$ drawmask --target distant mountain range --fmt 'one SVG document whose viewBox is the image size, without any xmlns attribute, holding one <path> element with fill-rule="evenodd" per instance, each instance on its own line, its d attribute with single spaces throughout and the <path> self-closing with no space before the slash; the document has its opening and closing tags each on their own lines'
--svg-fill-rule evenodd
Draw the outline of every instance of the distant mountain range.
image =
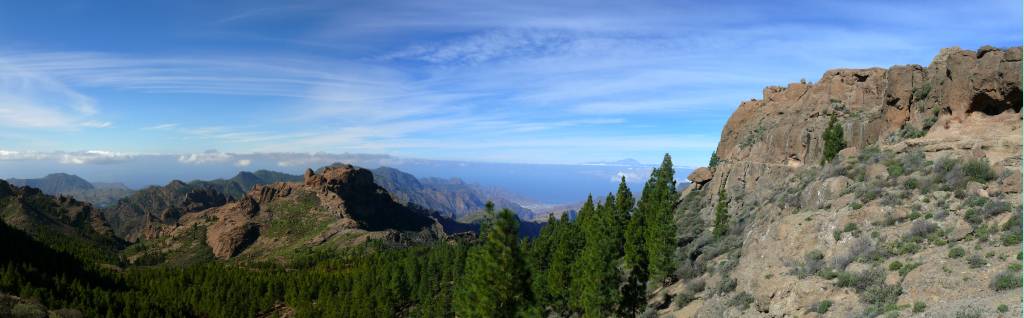
<svg viewBox="0 0 1024 318">
<path fill-rule="evenodd" d="M 40 189 L 44 194 L 69 196 L 81 201 L 92 203 L 105 218 L 116 235 L 130 241 L 138 240 L 158 226 L 176 223 L 182 215 L 224 205 L 243 196 L 255 186 L 283 182 L 302 182 L 302 176 L 266 170 L 259 170 L 254 172 L 243 171 L 228 179 L 182 181 L 174 180 L 163 186 L 151 186 L 138 190 L 132 190 L 118 183 L 92 183 L 75 175 L 63 173 L 56 173 L 35 179 L 8 179 L 12 185 L 27 186 Z M 533 220 L 540 215 L 516 202 L 530 202 L 506 191 L 467 183 L 457 178 L 419 178 L 400 170 L 388 167 L 380 167 L 370 170 L 374 177 L 374 182 L 389 192 L 395 201 L 404 205 L 412 205 L 438 213 L 444 217 L 469 223 L 479 219 L 479 214 L 488 200 L 494 202 L 497 209 L 509 208 L 525 221 Z"/>
<path fill-rule="evenodd" d="M 131 194 L 133 191 L 121 183 L 91 183 L 75 175 L 63 173 L 53 173 L 37 179 L 7 179 L 6 181 L 15 186 L 28 186 L 39 189 L 46 194 L 58 196 L 62 195 L 74 197 L 79 200 L 88 202 L 100 207 L 112 205 L 118 200 Z"/>
<path fill-rule="evenodd" d="M 483 210 L 486 202 L 493 201 L 497 209 L 507 208 L 516 213 L 522 219 L 531 220 L 535 217 L 532 211 L 513 201 L 515 196 L 499 189 L 488 189 L 481 186 L 467 183 L 457 178 L 446 179 L 434 178 L 425 178 L 419 179 L 412 175 L 397 169 L 386 167 L 372 169 L 375 182 L 387 190 L 400 204 L 412 203 L 427 209 L 440 212 L 450 218 L 457 219 Z"/>
</svg>

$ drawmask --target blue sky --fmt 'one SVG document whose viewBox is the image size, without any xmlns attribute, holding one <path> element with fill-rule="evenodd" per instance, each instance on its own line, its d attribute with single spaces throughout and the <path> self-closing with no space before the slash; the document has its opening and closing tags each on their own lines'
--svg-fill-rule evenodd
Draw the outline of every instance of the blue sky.
<svg viewBox="0 0 1024 318">
<path fill-rule="evenodd" d="M 829 68 L 927 64 L 941 47 L 1016 46 L 1022 42 L 1020 1 L 816 1 L 798 2 L 668 1 L 588 2 L 566 1 L 135 1 L 5 1 L 0 6 L 0 136 L 0 171 L 4 160 L 29 160 L 76 152 L 86 159 L 59 160 L 63 165 L 86 164 L 148 154 L 180 155 L 182 163 L 213 148 L 223 153 L 373 153 L 415 158 L 524 163 L 578 163 L 633 158 L 646 163 L 656 162 L 668 151 L 679 165 L 702 166 L 717 143 L 723 123 L 742 100 L 760 97 L 763 86 L 818 79 Z"/>
</svg>

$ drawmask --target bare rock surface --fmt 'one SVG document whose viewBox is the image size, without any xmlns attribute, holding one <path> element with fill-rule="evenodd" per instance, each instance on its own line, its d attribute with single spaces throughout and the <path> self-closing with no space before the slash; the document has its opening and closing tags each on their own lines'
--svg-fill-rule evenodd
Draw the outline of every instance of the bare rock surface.
<svg viewBox="0 0 1024 318">
<path fill-rule="evenodd" d="M 828 70 L 818 81 L 765 88 L 761 99 L 742 102 L 723 128 L 718 149 L 719 165 L 707 175 L 688 176 L 694 183 L 683 192 L 677 212 L 697 211 L 706 226 L 714 222 L 720 188 L 727 197 L 730 231 L 723 239 L 702 236 L 680 242 L 681 259 L 673 282 L 657 290 L 659 294 L 671 298 L 682 293 L 685 284 L 701 279 L 712 287 L 694 295 L 695 300 L 681 306 L 671 305 L 657 310 L 661 317 L 823 317 L 880 316 L 893 312 L 899 316 L 944 317 L 964 312 L 996 317 L 1020 317 L 1021 284 L 999 287 L 998 280 L 1007 274 L 1019 281 L 1019 220 L 1006 210 L 1019 211 L 1021 175 L 1021 47 L 1002 49 L 986 47 L 979 50 L 943 49 L 928 66 L 906 65 L 884 68 Z M 832 162 L 822 162 L 824 144 L 822 134 L 833 114 L 841 125 L 846 146 Z M 841 275 L 860 275 L 878 278 L 864 290 L 840 284 Z M 736 279 L 735 290 L 717 290 L 717 283 L 726 279 Z M 825 313 L 814 312 L 824 300 L 831 305 Z M 1007 305 L 1007 313 L 996 312 L 999 305 Z"/>
</svg>

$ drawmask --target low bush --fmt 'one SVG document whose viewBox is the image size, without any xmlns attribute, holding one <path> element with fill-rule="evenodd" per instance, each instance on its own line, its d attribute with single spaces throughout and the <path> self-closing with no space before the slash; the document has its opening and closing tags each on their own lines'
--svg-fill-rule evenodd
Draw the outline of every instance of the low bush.
<svg viewBox="0 0 1024 318">
<path fill-rule="evenodd" d="M 912 312 L 917 313 L 919 313 L 924 312 L 927 307 L 925 303 L 920 301 L 916 301 L 913 305 L 912 310 Z"/>
<path fill-rule="evenodd" d="M 919 101 L 924 99 L 928 97 L 930 93 L 932 88 L 931 83 L 926 83 L 920 87 L 916 87 L 912 89 L 912 96 L 914 101 Z"/>
<path fill-rule="evenodd" d="M 923 263 L 917 262 L 913 262 L 915 263 L 908 263 L 902 266 L 901 268 L 897 270 L 901 277 L 905 277 L 910 272 L 920 266 Z"/>
<path fill-rule="evenodd" d="M 897 285 L 878 284 L 867 287 L 860 295 L 861 301 L 868 304 L 884 307 L 893 304 L 895 304 L 902 292 L 902 288 Z"/>
<path fill-rule="evenodd" d="M 1001 304 L 997 307 L 997 311 L 1001 313 L 1005 313 L 1009 310 L 1007 305 L 1003 304 Z"/>
<path fill-rule="evenodd" d="M 1009 231 L 1020 232 L 1022 225 L 1022 217 L 1021 213 L 1014 213 L 1009 220 L 1000 226 L 1003 231 Z M 1015 209 L 1016 211 L 1021 209 Z"/>
<path fill-rule="evenodd" d="M 886 244 L 886 251 L 889 256 L 897 256 L 907 254 L 913 254 L 918 252 L 921 248 L 919 244 L 915 241 L 915 238 L 905 239 L 897 241 L 892 241 Z"/>
<path fill-rule="evenodd" d="M 977 309 L 969 306 L 961 309 L 955 313 L 954 318 L 981 318 L 981 312 Z"/>
<path fill-rule="evenodd" d="M 673 300 L 674 305 L 678 308 L 683 308 L 694 300 L 696 299 L 695 295 L 687 291 L 685 291 L 676 295 Z"/>
<path fill-rule="evenodd" d="M 889 268 L 890 271 L 896 271 L 900 270 L 903 266 L 903 263 L 899 261 L 894 261 L 890 263 L 888 268 Z"/>
<path fill-rule="evenodd" d="M 883 283 L 886 275 L 884 270 L 877 268 L 867 269 L 858 273 L 844 272 L 839 273 L 837 276 L 836 286 L 844 288 L 849 287 L 861 292 L 868 288 L 869 286 L 881 284 Z"/>
<path fill-rule="evenodd" d="M 722 295 L 727 294 L 735 290 L 737 286 L 737 279 L 730 277 L 723 277 L 721 281 L 718 284 L 713 292 L 716 294 Z"/>
<path fill-rule="evenodd" d="M 973 256 L 968 257 L 967 262 L 970 268 L 974 269 L 982 267 L 986 265 L 987 265 L 987 261 L 980 255 L 976 254 L 971 255 Z"/>
<path fill-rule="evenodd" d="M 930 221 L 924 220 L 913 220 L 908 236 L 913 237 L 925 237 L 930 234 L 938 230 L 938 225 Z"/>
<path fill-rule="evenodd" d="M 1022 241 L 1022 233 L 1018 231 L 1007 231 L 1002 234 L 1001 241 L 1004 246 L 1012 246 L 1019 245 Z"/>
<path fill-rule="evenodd" d="M 751 303 L 753 303 L 755 300 L 753 296 L 746 292 L 741 292 L 737 294 L 732 298 L 728 301 L 728 305 L 732 307 L 738 307 L 741 311 L 749 308 Z"/>
<path fill-rule="evenodd" d="M 693 293 L 698 293 L 704 290 L 706 286 L 705 281 L 702 279 L 696 279 L 691 281 L 686 284 L 686 290 L 687 290 Z"/>
<path fill-rule="evenodd" d="M 948 256 L 951 258 L 959 258 L 964 256 L 965 255 L 965 251 L 962 247 L 956 246 L 949 248 Z"/>
<path fill-rule="evenodd" d="M 991 168 L 987 159 L 983 158 L 981 159 L 972 159 L 963 163 L 963 170 L 965 175 L 971 180 L 982 183 L 985 183 L 997 177 Z"/>
<path fill-rule="evenodd" d="M 833 304 L 831 300 L 826 299 L 816 303 L 812 305 L 809 311 L 810 312 L 821 314 L 828 312 L 832 305 Z"/>
<path fill-rule="evenodd" d="M 1014 289 L 1022 287 L 1021 273 L 1019 270 L 1015 271 L 1008 269 L 996 275 L 992 280 L 990 284 L 990 288 L 996 291 L 1000 291 Z"/>
<path fill-rule="evenodd" d="M 874 250 L 874 246 L 869 238 L 861 237 L 851 241 L 846 250 L 838 251 L 833 253 L 828 263 L 831 269 L 842 271 L 851 263 L 862 256 L 867 254 Z"/>
</svg>

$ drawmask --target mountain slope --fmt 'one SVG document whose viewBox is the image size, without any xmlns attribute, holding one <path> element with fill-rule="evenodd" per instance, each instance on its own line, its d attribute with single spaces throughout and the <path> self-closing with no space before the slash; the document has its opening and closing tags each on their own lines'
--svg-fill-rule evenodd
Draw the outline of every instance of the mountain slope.
<svg viewBox="0 0 1024 318">
<path fill-rule="evenodd" d="M 115 236 L 103 217 L 92 206 L 69 197 L 51 197 L 32 187 L 16 187 L 0 179 L 0 215 L 5 223 L 27 233 L 37 240 L 57 249 L 85 257 L 117 265 L 116 251 L 124 246 L 124 242 Z"/>
<path fill-rule="evenodd" d="M 219 179 L 207 181 L 197 180 L 186 183 L 175 180 L 164 186 L 153 186 L 142 189 L 106 208 L 102 209 L 104 215 L 111 223 L 117 235 L 131 241 L 153 234 L 153 227 L 149 224 L 174 224 L 182 215 L 223 205 L 235 198 L 240 198 L 255 186 L 281 182 L 299 181 L 302 177 L 266 170 L 261 170 L 254 172 L 243 171 L 229 179 Z"/>
<path fill-rule="evenodd" d="M 510 209 L 522 218 L 529 220 L 533 218 L 532 211 L 512 201 L 505 195 L 487 191 L 477 185 L 468 184 L 459 179 L 419 178 L 394 168 L 382 167 L 372 170 L 376 183 L 388 190 L 397 201 L 403 204 L 412 203 L 424 208 L 440 212 L 451 218 L 456 219 L 473 213 L 482 211 L 487 201 L 492 201 L 498 209 Z"/>
<path fill-rule="evenodd" d="M 1008 305 L 1008 316 L 1020 316 L 1020 214 L 1021 160 L 1021 47 L 999 50 L 987 46 L 977 51 L 944 49 L 928 67 L 910 65 L 888 68 L 829 70 L 816 84 L 798 83 L 764 89 L 764 99 L 743 102 L 726 124 L 716 152 L 720 159 L 717 166 L 699 169 L 688 177 L 694 183 L 683 191 L 678 206 L 680 258 L 675 282 L 659 288 L 650 305 L 668 316 L 774 317 L 807 315 L 814 311 L 830 317 L 900 315 L 942 316 L 953 313 L 994 314 L 997 305 Z M 824 133 L 833 115 L 846 145 L 833 161 L 823 160 L 825 145 Z M 720 238 L 705 229 L 688 227 L 694 217 L 726 229 Z"/>
<path fill-rule="evenodd" d="M 235 176 L 229 179 L 219 179 L 207 181 L 197 180 L 188 183 L 194 186 L 200 186 L 213 189 L 232 198 L 240 198 L 247 192 L 257 185 L 262 185 L 280 182 L 297 182 L 302 180 L 301 176 L 266 170 L 259 170 L 254 172 L 242 171 Z"/>
<path fill-rule="evenodd" d="M 432 241 L 445 235 L 440 225 L 424 211 L 410 209 L 392 200 L 387 191 L 373 183 L 373 176 L 370 171 L 350 166 L 327 167 L 319 173 L 307 172 L 302 183 L 278 183 L 256 186 L 240 199 L 222 206 L 184 215 L 177 224 L 161 226 L 158 234 L 133 251 L 133 259 L 158 259 L 162 261 L 180 262 L 179 257 L 195 258 L 197 250 L 205 249 L 213 256 L 223 259 L 239 257 L 246 259 L 286 259 L 289 253 L 316 248 L 331 249 L 352 246 L 371 239 L 375 239 L 399 243 Z"/>
</svg>

